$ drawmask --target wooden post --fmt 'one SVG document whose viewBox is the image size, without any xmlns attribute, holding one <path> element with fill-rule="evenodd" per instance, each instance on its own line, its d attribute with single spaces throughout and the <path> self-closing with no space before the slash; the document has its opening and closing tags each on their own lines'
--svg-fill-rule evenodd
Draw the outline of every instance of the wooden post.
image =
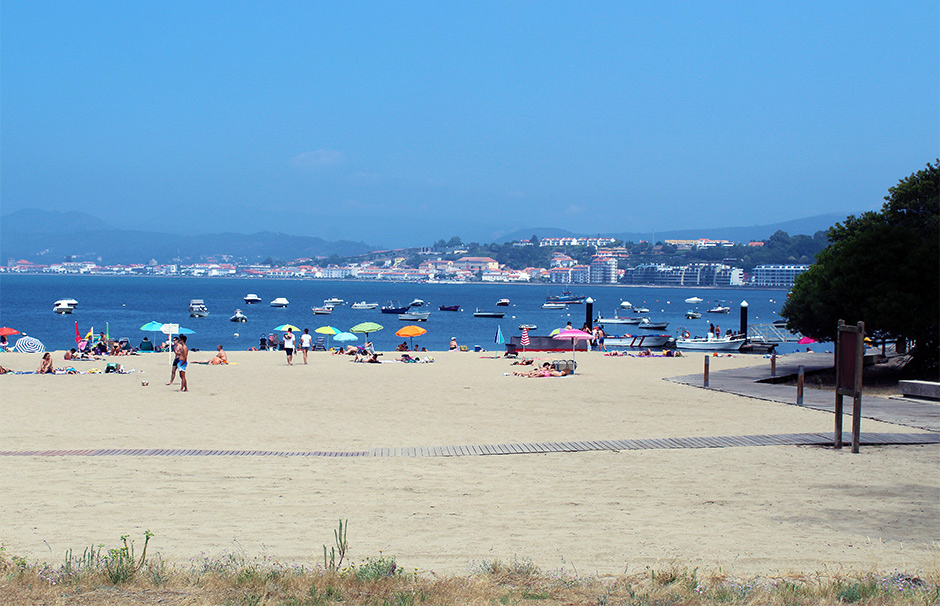
<svg viewBox="0 0 940 606">
<path fill-rule="evenodd" d="M 864 322 L 857 322 L 858 334 L 856 346 L 856 364 L 854 382 L 853 414 L 852 433 L 852 453 L 858 453 L 860 444 L 861 396 L 862 398 L 864 357 L 864 339 L 865 335 Z"/>
<path fill-rule="evenodd" d="M 705 388 L 709 388 L 709 376 L 710 356 L 706 355 L 704 359 L 704 366 L 703 385 Z"/>
<path fill-rule="evenodd" d="M 771 354 L 771 371 L 772 377 L 776 377 L 776 354 L 774 353 L 775 354 Z"/>
<path fill-rule="evenodd" d="M 804 365 L 799 365 L 798 368 L 797 398 L 796 404 L 803 406 L 804 377 Z"/>
</svg>

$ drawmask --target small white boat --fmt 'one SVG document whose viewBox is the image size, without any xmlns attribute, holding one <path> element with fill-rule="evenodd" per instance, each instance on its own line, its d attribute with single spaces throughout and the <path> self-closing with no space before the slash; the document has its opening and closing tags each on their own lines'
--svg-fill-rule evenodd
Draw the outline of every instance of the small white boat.
<svg viewBox="0 0 940 606">
<path fill-rule="evenodd" d="M 502 298 L 497 301 L 496 305 L 499 306 L 509 306 L 510 304 L 510 300 L 506 298 Z"/>
<path fill-rule="evenodd" d="M 703 302 L 703 299 L 702 299 L 698 297 L 691 297 L 686 299 L 685 298 L 685 303 L 690 304 L 697 304 Z"/>
<path fill-rule="evenodd" d="M 333 310 L 332 306 L 325 305 L 321 307 L 312 307 L 311 310 L 314 315 L 327 315 L 331 314 Z"/>
<path fill-rule="evenodd" d="M 519 325 L 519 330 L 524 330 L 522 329 L 531 330 L 529 331 L 534 330 L 538 328 L 537 325 L 533 324 L 523 324 Z"/>
<path fill-rule="evenodd" d="M 74 309 L 78 305 L 78 301 L 74 299 L 61 299 L 54 302 L 54 307 L 65 306 L 70 307 Z"/>
<path fill-rule="evenodd" d="M 338 298 L 329 298 L 324 300 L 324 306 L 331 306 L 342 305 L 346 302 L 342 299 Z"/>
<path fill-rule="evenodd" d="M 683 336 L 676 339 L 676 346 L 678 349 L 689 350 L 712 351 L 738 351 L 745 342 L 745 338 L 723 337 L 715 338 L 687 337 L 688 331 Z"/>
<path fill-rule="evenodd" d="M 633 308 L 632 304 L 628 301 L 621 301 L 620 306 L 621 309 L 631 309 Z"/>
<path fill-rule="evenodd" d="M 634 307 L 633 310 L 636 313 L 640 314 L 649 313 L 650 309 L 643 307 Z"/>
<path fill-rule="evenodd" d="M 358 310 L 369 310 L 378 308 L 378 303 L 368 303 L 364 301 L 359 302 L 351 304 L 351 309 Z"/>
<path fill-rule="evenodd" d="M 688 319 L 699 319 L 703 316 L 702 315 L 701 313 L 693 310 L 690 310 L 686 312 L 685 317 Z"/>
<path fill-rule="evenodd" d="M 206 306 L 202 299 L 191 299 L 188 310 L 191 317 L 197 318 L 198 317 L 206 317 L 209 315 L 209 311 Z"/>
<path fill-rule="evenodd" d="M 425 305 L 425 301 L 424 300 L 419 298 L 415 298 L 410 304 L 409 302 L 409 307 L 421 307 Z"/>
<path fill-rule="evenodd" d="M 566 308 L 566 303 L 551 302 L 547 302 L 542 304 L 542 309 L 557 310 Z"/>
<path fill-rule="evenodd" d="M 59 304 L 58 302 L 53 308 L 53 313 L 64 314 L 69 314 L 73 313 L 74 309 L 71 305 Z"/>
<path fill-rule="evenodd" d="M 505 316 L 505 312 L 491 311 L 483 311 L 478 308 L 473 314 L 474 317 L 487 318 L 501 318 Z"/>
<path fill-rule="evenodd" d="M 725 314 L 730 313 L 730 307 L 719 305 L 718 305 L 706 311 L 708 313 Z"/>
<path fill-rule="evenodd" d="M 271 301 L 270 304 L 271 307 L 276 307 L 285 308 L 289 305 L 289 301 L 283 297 L 278 297 Z"/>
<path fill-rule="evenodd" d="M 669 334 L 655 335 L 634 335 L 626 334 L 619 337 L 606 337 L 604 342 L 606 347 L 642 348 L 657 347 L 661 347 L 667 345 L 672 338 Z"/>
<path fill-rule="evenodd" d="M 416 321 L 420 322 L 427 321 L 431 312 L 418 312 L 410 311 L 398 315 L 399 320 L 406 321 Z"/>
<path fill-rule="evenodd" d="M 260 303 L 262 300 L 257 294 L 251 293 L 244 297 L 244 302 L 247 304 L 251 304 Z"/>
<path fill-rule="evenodd" d="M 599 314 L 594 324 L 600 324 L 604 325 L 609 324 L 635 325 L 640 324 L 641 318 L 631 317 L 621 317 L 617 316 L 611 317 L 602 317 Z"/>
<path fill-rule="evenodd" d="M 668 322 L 655 322 L 648 318 L 644 318 L 638 323 L 638 328 L 649 330 L 664 330 L 668 327 Z"/>
<path fill-rule="evenodd" d="M 235 322 L 247 322 L 248 318 L 244 315 L 241 309 L 236 309 L 233 315 L 229 319 L 230 321 Z"/>
</svg>

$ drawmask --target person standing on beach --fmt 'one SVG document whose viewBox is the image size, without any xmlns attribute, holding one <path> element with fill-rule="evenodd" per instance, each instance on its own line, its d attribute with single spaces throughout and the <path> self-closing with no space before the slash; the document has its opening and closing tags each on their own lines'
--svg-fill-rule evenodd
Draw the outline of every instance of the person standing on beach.
<svg viewBox="0 0 940 606">
<path fill-rule="evenodd" d="M 294 336 L 292 330 L 292 328 L 288 328 L 284 336 L 284 349 L 286 353 L 288 364 L 290 367 L 292 364 L 292 358 L 294 350 Z"/>
<path fill-rule="evenodd" d="M 170 381 L 165 385 L 172 385 L 175 380 L 179 362 L 179 347 L 178 338 L 175 336 L 172 340 L 172 350 L 174 354 L 174 359 L 172 364 L 171 377 Z"/>
<path fill-rule="evenodd" d="M 188 386 L 186 376 L 186 371 L 188 360 L 188 356 L 189 350 L 186 344 L 186 336 L 181 334 L 177 348 L 177 352 L 179 361 L 178 366 L 181 383 L 180 392 L 188 392 Z"/>
<path fill-rule="evenodd" d="M 307 365 L 308 354 L 312 346 L 313 340 L 308 328 L 305 328 L 300 340 L 300 344 L 303 355 L 304 364 Z"/>
</svg>

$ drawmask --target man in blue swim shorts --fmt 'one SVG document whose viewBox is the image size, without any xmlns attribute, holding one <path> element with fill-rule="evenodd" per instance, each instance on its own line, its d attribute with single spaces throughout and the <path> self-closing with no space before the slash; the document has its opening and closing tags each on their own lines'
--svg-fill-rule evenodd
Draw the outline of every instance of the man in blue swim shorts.
<svg viewBox="0 0 940 606">
<path fill-rule="evenodd" d="M 188 356 L 189 350 L 186 344 L 187 336 L 182 334 L 179 338 L 178 357 L 179 361 L 178 366 L 179 374 L 181 382 L 180 392 L 188 391 L 188 386 L 186 376 L 186 370 L 188 363 Z"/>
</svg>

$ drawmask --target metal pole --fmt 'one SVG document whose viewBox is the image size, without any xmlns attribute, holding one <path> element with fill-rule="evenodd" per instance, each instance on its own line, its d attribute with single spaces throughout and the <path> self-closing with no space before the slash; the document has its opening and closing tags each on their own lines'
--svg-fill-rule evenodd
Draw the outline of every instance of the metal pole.
<svg viewBox="0 0 940 606">
<path fill-rule="evenodd" d="M 593 308 L 593 298 L 589 297 L 585 301 L 585 310 L 586 314 L 585 318 L 585 323 L 589 326 L 594 327 Z"/>
<path fill-rule="evenodd" d="M 709 374 L 710 360 L 710 356 L 706 355 L 704 359 L 704 364 L 703 385 L 706 389 L 709 387 Z"/>
<path fill-rule="evenodd" d="M 772 377 L 776 377 L 776 354 L 772 354 L 771 357 L 771 369 Z"/>
<path fill-rule="evenodd" d="M 804 365 L 799 365 L 798 368 L 797 399 L 796 401 L 797 405 L 803 405 L 804 378 Z"/>
</svg>

